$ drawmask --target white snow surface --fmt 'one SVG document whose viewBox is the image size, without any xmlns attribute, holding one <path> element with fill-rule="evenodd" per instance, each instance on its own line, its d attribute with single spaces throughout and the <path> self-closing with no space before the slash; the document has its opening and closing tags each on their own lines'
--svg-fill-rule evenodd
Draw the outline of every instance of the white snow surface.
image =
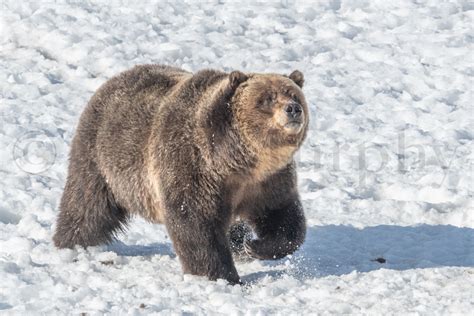
<svg viewBox="0 0 474 316">
<path fill-rule="evenodd" d="M 467 315 L 474 310 L 474 293 L 473 140 L 474 4 L 468 1 L 289 1 L 256 3 L 252 1 L 157 2 L 151 1 L 31 1 L 0 1 L 0 314 L 160 314 L 235 315 L 376 314 Z M 304 246 L 293 255 L 281 260 L 237 263 L 237 269 L 248 286 L 229 286 L 222 279 L 214 283 L 203 278 L 183 275 L 164 227 L 135 218 L 128 229 L 113 245 L 71 250 L 57 250 L 51 241 L 66 173 L 69 147 L 80 113 L 95 90 L 110 77 L 137 64 L 163 63 L 194 71 L 205 68 L 289 74 L 294 68 L 305 72 L 304 92 L 312 110 L 309 136 L 298 154 L 299 188 L 307 216 L 308 234 Z"/>
</svg>

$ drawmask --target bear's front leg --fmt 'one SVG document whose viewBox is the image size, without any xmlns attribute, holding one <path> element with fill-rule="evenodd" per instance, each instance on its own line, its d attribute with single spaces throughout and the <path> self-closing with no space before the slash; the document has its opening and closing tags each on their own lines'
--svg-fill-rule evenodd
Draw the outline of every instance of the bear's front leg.
<svg viewBox="0 0 474 316">
<path fill-rule="evenodd" d="M 220 195 L 216 193 L 202 181 L 194 178 L 195 182 L 190 182 L 181 186 L 173 186 L 177 190 L 165 190 L 165 204 L 166 210 L 165 223 L 182 266 L 184 273 L 202 276 L 207 276 L 210 280 L 225 279 L 232 284 L 241 283 L 233 261 L 226 232 L 230 216 L 221 203 Z"/>
<path fill-rule="evenodd" d="M 253 227 L 259 239 L 249 240 L 244 245 L 246 253 L 253 258 L 264 260 L 272 260 L 282 258 L 296 251 L 303 242 L 306 234 L 306 224 L 302 206 L 300 202 L 296 196 L 294 199 L 281 204 L 279 207 L 261 210 L 250 216 L 247 219 Z"/>
</svg>

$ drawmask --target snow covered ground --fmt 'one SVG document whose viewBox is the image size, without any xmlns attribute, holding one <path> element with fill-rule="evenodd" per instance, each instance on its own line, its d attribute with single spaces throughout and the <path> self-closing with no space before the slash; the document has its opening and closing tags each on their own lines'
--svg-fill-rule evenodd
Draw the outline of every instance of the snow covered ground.
<svg viewBox="0 0 474 316">
<path fill-rule="evenodd" d="M 0 8 L 0 314 L 144 314 L 148 313 L 177 314 L 283 315 L 322 314 L 467 314 L 474 309 L 474 287 L 473 144 L 474 3 L 467 1 L 285 1 L 268 3 L 207 1 L 186 3 L 141 1 L 79 2 L 2 0 Z M 164 227 L 136 219 L 115 244 L 95 248 L 57 251 L 51 241 L 60 196 L 65 181 L 69 146 L 79 115 L 96 88 L 112 75 L 140 63 L 167 63 L 195 71 L 206 67 L 287 74 L 300 68 L 306 76 L 305 94 L 312 107 L 312 122 L 308 139 L 298 155 L 299 185 L 308 219 L 307 243 L 293 256 L 276 262 L 250 262 L 237 264 L 240 274 L 250 287 L 229 286 L 223 281 L 211 282 L 199 277 L 183 276 Z"/>
</svg>

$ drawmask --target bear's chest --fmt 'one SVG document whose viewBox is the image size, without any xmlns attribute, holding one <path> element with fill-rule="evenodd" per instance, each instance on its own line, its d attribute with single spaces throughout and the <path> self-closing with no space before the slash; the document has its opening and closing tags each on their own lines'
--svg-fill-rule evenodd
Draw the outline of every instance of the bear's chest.
<svg viewBox="0 0 474 316">
<path fill-rule="evenodd" d="M 248 176 L 235 176 L 227 181 L 227 188 L 228 196 L 227 194 L 230 209 L 234 218 L 239 217 L 244 210 L 255 207 L 254 203 L 259 200 L 258 198 L 261 193 L 261 183 L 252 178 Z"/>
<path fill-rule="evenodd" d="M 260 151 L 256 165 L 252 170 L 252 178 L 253 182 L 263 182 L 267 178 L 273 174 L 274 174 L 290 163 L 293 157 L 294 152 L 296 151 L 296 147 L 292 146 L 285 146 L 269 150 L 265 149 Z"/>
</svg>

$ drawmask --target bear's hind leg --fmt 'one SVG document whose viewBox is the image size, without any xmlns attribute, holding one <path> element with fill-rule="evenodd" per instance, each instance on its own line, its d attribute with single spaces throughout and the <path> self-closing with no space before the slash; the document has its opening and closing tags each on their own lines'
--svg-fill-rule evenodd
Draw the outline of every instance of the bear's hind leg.
<svg viewBox="0 0 474 316">
<path fill-rule="evenodd" d="M 117 205 L 113 196 L 104 179 L 95 165 L 92 161 L 86 161 L 79 159 L 71 159 L 71 164 L 67 181 L 61 201 L 60 206 L 60 212 L 57 221 L 57 225 L 55 234 L 53 238 L 55 245 L 59 248 L 71 248 L 76 245 L 80 245 L 84 247 L 97 245 L 110 242 L 113 238 L 115 233 L 123 229 L 129 217 L 126 210 Z"/>
</svg>

